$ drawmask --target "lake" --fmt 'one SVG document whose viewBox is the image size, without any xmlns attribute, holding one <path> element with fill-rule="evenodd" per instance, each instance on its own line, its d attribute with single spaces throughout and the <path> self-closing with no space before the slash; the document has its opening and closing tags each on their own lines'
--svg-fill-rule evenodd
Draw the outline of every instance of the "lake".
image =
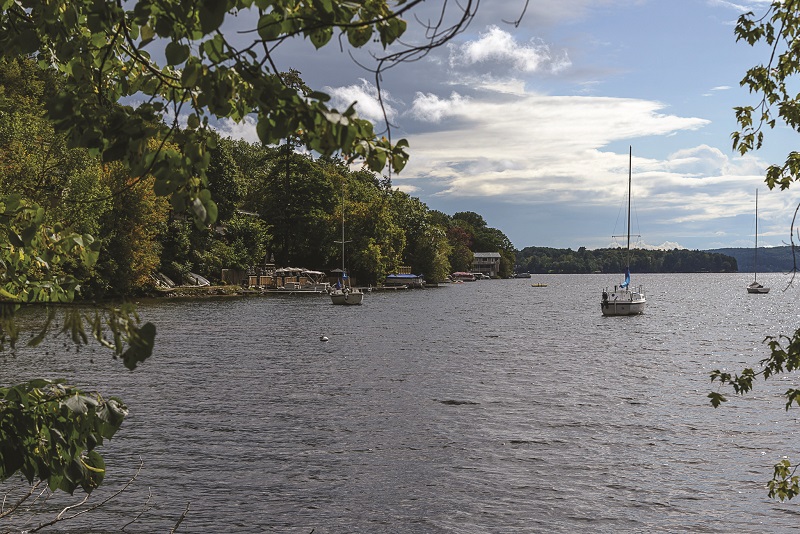
<svg viewBox="0 0 800 534">
<path fill-rule="evenodd" d="M 793 333 L 800 326 L 799 287 L 783 292 L 790 276 L 767 273 L 758 280 L 773 289 L 768 295 L 747 295 L 751 274 L 634 275 L 633 283 L 647 286 L 647 313 L 632 317 L 602 317 L 600 291 L 623 280 L 621 275 L 534 275 L 532 279 L 493 280 L 450 285 L 436 289 L 368 293 L 362 306 L 333 306 L 325 296 L 280 296 L 145 302 L 138 308 L 143 318 L 158 325 L 157 346 L 153 357 L 131 373 L 100 349 L 64 352 L 60 341 L 1 361 L 4 384 L 39 376 L 59 377 L 124 398 L 131 412 L 118 435 L 101 449 L 109 468 L 106 483 L 90 500 L 97 503 L 121 487 L 144 464 L 134 484 L 98 511 L 57 526 L 74 533 L 117 531 L 131 521 L 124 532 L 168 532 L 189 505 L 178 532 L 380 533 L 641 532 L 791 532 L 800 520 L 797 503 L 770 501 L 765 485 L 783 454 L 797 461 L 797 407 L 786 413 L 781 392 L 797 384 L 797 376 L 780 376 L 714 410 L 709 404 L 710 372 L 716 368 L 737 372 L 767 356 L 764 336 Z M 77 497 L 52 499 L 50 510 L 79 501 Z"/>
</svg>

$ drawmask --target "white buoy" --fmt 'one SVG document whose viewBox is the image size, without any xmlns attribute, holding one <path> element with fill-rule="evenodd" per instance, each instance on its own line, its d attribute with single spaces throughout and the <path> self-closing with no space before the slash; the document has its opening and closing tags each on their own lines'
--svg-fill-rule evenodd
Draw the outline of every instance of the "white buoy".
<svg viewBox="0 0 800 534">
<path fill-rule="evenodd" d="M 320 337 L 320 341 L 326 342 L 328 341 L 328 337 L 324 335 Z"/>
</svg>

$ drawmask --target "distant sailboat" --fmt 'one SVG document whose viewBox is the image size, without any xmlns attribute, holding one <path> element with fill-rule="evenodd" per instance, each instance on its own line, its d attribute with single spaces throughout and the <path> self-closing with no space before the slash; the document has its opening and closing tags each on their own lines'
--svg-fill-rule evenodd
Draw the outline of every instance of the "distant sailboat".
<svg viewBox="0 0 800 534">
<path fill-rule="evenodd" d="M 765 287 L 759 283 L 757 281 L 758 233 L 758 189 L 756 189 L 755 206 L 755 236 L 754 259 L 754 280 L 747 288 L 747 292 L 751 294 L 765 294 L 770 291 L 770 287 Z"/>
<path fill-rule="evenodd" d="M 363 292 L 357 288 L 350 287 L 350 281 L 345 268 L 345 240 L 344 217 L 344 192 L 342 198 L 342 238 L 341 242 L 342 248 L 342 268 L 341 279 L 335 288 L 330 293 L 332 304 L 339 305 L 361 305 L 363 298 Z"/>
<path fill-rule="evenodd" d="M 618 286 L 614 286 L 614 290 L 610 292 L 607 288 L 602 291 L 601 309 L 604 316 L 623 316 L 640 314 L 645 310 L 646 298 L 643 286 L 633 289 L 630 285 L 631 278 L 630 273 L 630 223 L 631 201 L 632 169 L 632 147 L 629 147 L 629 171 L 627 217 L 627 251 L 625 275 L 624 281 Z"/>
</svg>

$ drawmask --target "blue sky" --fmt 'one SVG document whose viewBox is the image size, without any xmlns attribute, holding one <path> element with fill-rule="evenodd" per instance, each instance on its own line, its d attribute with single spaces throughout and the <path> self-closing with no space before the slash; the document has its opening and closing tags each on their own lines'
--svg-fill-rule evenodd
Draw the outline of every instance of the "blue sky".
<svg viewBox="0 0 800 534">
<path fill-rule="evenodd" d="M 393 185 L 442 212 L 474 211 L 483 215 L 489 226 L 502 230 L 518 249 L 530 246 L 599 248 L 615 244 L 611 236 L 622 233 L 628 168 L 628 146 L 633 146 L 633 232 L 640 235 L 638 246 L 699 249 L 752 246 L 754 238 L 754 195 L 759 188 L 759 245 L 776 246 L 788 242 L 792 215 L 800 197 L 800 190 L 769 191 L 763 182 L 764 170 L 797 147 L 800 136 L 782 126 L 767 133 L 765 148 L 743 158 L 732 150 L 730 133 L 736 129 L 733 106 L 757 103 L 739 84 L 747 68 L 768 59 L 767 51 L 736 42 L 733 31 L 736 18 L 745 11 L 765 12 L 767 0 L 734 3 L 716 0 L 532 0 L 519 28 L 503 21 L 518 17 L 525 0 L 482 0 L 479 11 L 466 32 L 418 62 L 398 66 L 384 74 L 382 86 L 389 108 L 394 140 L 404 136 L 410 143 L 411 161 L 401 173 L 392 176 Z M 359 115 L 377 122 L 383 121 L 376 107 L 374 77 L 335 44 L 317 52 L 306 42 L 286 43 L 274 53 L 279 69 L 297 68 L 308 85 L 328 91 L 339 110 L 356 100 Z M 441 2 L 426 2 L 409 18 L 408 41 L 420 34 L 417 21 L 433 17 Z M 255 141 L 252 124 L 225 124 L 223 132 Z M 355 58 L 368 65 L 370 57 L 362 51 Z"/>
</svg>

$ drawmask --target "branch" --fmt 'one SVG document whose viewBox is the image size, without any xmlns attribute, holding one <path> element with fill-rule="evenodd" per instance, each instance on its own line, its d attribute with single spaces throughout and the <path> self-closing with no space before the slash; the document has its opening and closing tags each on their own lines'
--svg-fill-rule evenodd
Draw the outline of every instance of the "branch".
<svg viewBox="0 0 800 534">
<path fill-rule="evenodd" d="M 190 502 L 187 502 L 187 504 L 186 508 L 174 526 L 169 532 L 169 534 L 174 534 L 177 530 L 179 526 L 183 521 L 187 515 L 189 511 L 190 506 Z"/>
<path fill-rule="evenodd" d="M 118 496 L 123 492 L 135 481 L 142 469 L 143 465 L 143 461 L 140 457 L 140 463 L 133 477 L 119 490 L 97 504 L 68 517 L 62 517 L 63 513 L 69 509 L 84 503 L 89 498 L 88 494 L 82 502 L 66 508 L 53 520 L 49 522 L 41 524 L 37 527 L 28 532 L 37 532 L 42 529 L 63 520 L 69 520 L 79 516 L 85 513 L 93 511 L 99 508 Z"/>
<path fill-rule="evenodd" d="M 7 510 L 0 509 L 0 519 L 11 514 L 31 496 L 42 483 L 41 480 L 30 486 L 29 492 L 25 495 L 18 501 Z M 5 504 L 5 495 L 3 501 L 3 507 Z"/>
<path fill-rule="evenodd" d="M 800 209 L 800 203 L 796 208 L 793 216 L 791 225 L 790 230 L 790 242 L 792 254 L 793 262 L 792 275 L 787 285 L 783 291 L 788 290 L 792 285 L 798 271 L 797 260 L 797 254 L 796 256 L 797 247 L 794 242 L 793 236 L 794 236 L 795 223 Z M 800 228 L 798 231 L 800 232 Z"/>
<path fill-rule="evenodd" d="M 520 15 L 517 19 L 513 21 L 508 21 L 504 20 L 502 21 L 509 24 L 513 24 L 515 28 L 518 28 L 521 22 L 524 17 L 527 10 L 529 4 L 529 0 L 526 0 L 525 4 L 522 11 Z"/>
<path fill-rule="evenodd" d="M 120 531 L 123 531 L 130 525 L 137 521 L 145 512 L 149 510 L 149 504 L 151 500 L 152 496 L 152 492 L 151 488 L 148 488 L 148 496 L 141 512 L 132 520 L 121 527 Z"/>
<path fill-rule="evenodd" d="M 86 494 L 86 495 L 79 503 L 69 506 L 65 507 L 56 517 L 56 520 L 61 520 L 63 519 L 63 515 L 69 510 L 76 508 L 88 501 L 90 494 Z"/>
</svg>

